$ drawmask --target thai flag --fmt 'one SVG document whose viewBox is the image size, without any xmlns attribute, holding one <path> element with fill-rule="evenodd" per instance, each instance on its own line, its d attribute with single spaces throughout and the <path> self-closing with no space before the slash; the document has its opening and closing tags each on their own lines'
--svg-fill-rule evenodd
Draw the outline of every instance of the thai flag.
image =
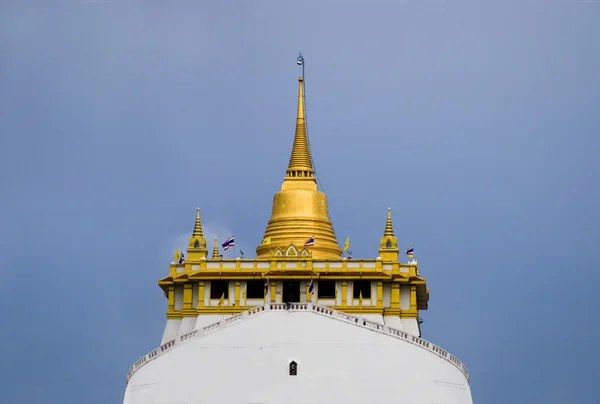
<svg viewBox="0 0 600 404">
<path fill-rule="evenodd" d="M 413 257 L 414 253 L 414 247 L 412 246 L 410 247 L 406 250 L 406 255 L 410 257 Z"/>
<path fill-rule="evenodd" d="M 223 243 L 222 242 L 222 246 L 225 251 L 229 249 L 231 247 L 235 246 L 234 237 L 235 236 L 232 236 Z"/>
<path fill-rule="evenodd" d="M 268 280 L 269 279 L 265 280 L 264 289 L 264 295 L 267 296 L 269 285 Z"/>
<path fill-rule="evenodd" d="M 309 293 L 312 295 L 314 295 L 314 284 L 312 279 L 311 279 L 309 287 Z"/>
<path fill-rule="evenodd" d="M 178 262 L 179 264 L 183 264 L 185 262 L 185 258 L 183 253 L 181 252 L 180 251 L 180 256 Z"/>
<path fill-rule="evenodd" d="M 312 237 L 307 240 L 304 244 L 304 246 L 314 246 L 315 238 L 313 235 Z"/>
</svg>

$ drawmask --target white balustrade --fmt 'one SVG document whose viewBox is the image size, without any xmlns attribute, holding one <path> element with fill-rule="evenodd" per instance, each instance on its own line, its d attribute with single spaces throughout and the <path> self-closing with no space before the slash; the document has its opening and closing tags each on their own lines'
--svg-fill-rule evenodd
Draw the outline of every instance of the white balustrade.
<svg viewBox="0 0 600 404">
<path fill-rule="evenodd" d="M 272 303 L 259 306 L 227 318 L 221 321 L 179 336 L 147 354 L 134 363 L 127 374 L 126 383 L 128 383 L 132 375 L 141 367 L 187 340 L 199 338 L 207 334 L 268 311 L 288 310 L 293 311 L 306 311 L 338 320 L 377 332 L 389 335 L 420 347 L 448 361 L 461 371 L 469 382 L 469 374 L 464 364 L 454 356 L 441 348 L 421 338 L 393 328 L 352 315 L 328 308 L 310 303 L 300 303 L 286 304 Z"/>
</svg>

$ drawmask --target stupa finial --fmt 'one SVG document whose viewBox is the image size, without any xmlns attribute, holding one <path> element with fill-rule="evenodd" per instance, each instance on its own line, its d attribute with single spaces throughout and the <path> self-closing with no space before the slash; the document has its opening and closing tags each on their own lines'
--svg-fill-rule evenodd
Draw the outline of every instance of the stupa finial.
<svg viewBox="0 0 600 404">
<path fill-rule="evenodd" d="M 215 237 L 214 242 L 212 257 L 212 259 L 219 259 L 219 252 L 218 241 L 217 237 Z"/>
<path fill-rule="evenodd" d="M 394 233 L 392 224 L 391 215 L 391 208 L 388 207 L 388 210 L 386 223 L 384 233 L 384 237 L 391 236 L 389 237 L 394 237 Z"/>
<path fill-rule="evenodd" d="M 295 134 L 294 141 L 288 168 L 286 172 L 286 179 L 305 179 L 310 178 L 314 180 L 314 172 L 308 139 L 306 124 L 304 101 L 303 77 L 299 77 L 298 102 Z"/>
<path fill-rule="evenodd" d="M 198 206 L 197 211 L 196 218 L 193 232 L 192 236 L 198 236 L 203 237 L 203 235 L 200 217 L 200 209 Z"/>
</svg>

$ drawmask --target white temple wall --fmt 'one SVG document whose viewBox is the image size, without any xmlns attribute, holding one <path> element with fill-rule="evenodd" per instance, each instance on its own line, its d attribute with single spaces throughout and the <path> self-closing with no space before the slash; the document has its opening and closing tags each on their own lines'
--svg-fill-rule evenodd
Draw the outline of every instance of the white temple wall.
<svg viewBox="0 0 600 404">
<path fill-rule="evenodd" d="M 411 318 L 401 318 L 402 327 L 401 330 L 413 335 L 418 336 L 419 336 L 419 328 L 418 324 L 417 319 Z"/>
<path fill-rule="evenodd" d="M 205 315 L 198 315 L 195 319 L 195 325 L 193 329 L 199 329 L 209 325 L 211 325 L 223 320 L 225 318 L 231 316 L 229 315 L 207 314 L 203 314 Z"/>
<path fill-rule="evenodd" d="M 174 300 L 174 309 L 177 310 L 181 310 L 183 307 L 183 285 L 175 285 L 174 292 L 175 293 Z"/>
<path fill-rule="evenodd" d="M 326 307 L 334 306 L 336 303 L 335 299 L 329 298 L 321 298 L 317 300 L 316 304 L 318 304 L 322 306 L 328 306 Z"/>
<path fill-rule="evenodd" d="M 410 286 L 408 285 L 400 285 L 400 308 L 403 310 L 410 310 Z"/>
<path fill-rule="evenodd" d="M 161 341 L 160 345 L 162 345 L 167 342 L 175 338 L 176 338 L 178 332 L 180 327 L 181 321 L 181 319 L 167 319 L 166 325 L 164 331 Z"/>
<path fill-rule="evenodd" d="M 396 338 L 329 318 L 309 313 L 284 311 L 267 313 L 181 344 L 138 369 L 129 382 L 123 404 L 177 403 L 182 402 L 232 404 L 246 403 L 287 404 L 306 404 L 329 403 L 362 404 L 366 402 L 399 402 L 415 404 L 472 404 L 470 389 L 465 377 L 452 363 L 418 346 Z M 299 368 L 297 376 L 289 376 L 289 363 L 294 360 Z"/>
<path fill-rule="evenodd" d="M 383 317 L 384 321 L 384 324 L 391 328 L 402 330 L 402 324 L 401 320 L 399 316 L 385 316 Z"/>
<path fill-rule="evenodd" d="M 181 320 L 177 336 L 179 336 L 187 333 L 193 331 L 197 320 L 198 319 L 194 316 L 195 317 L 185 317 Z"/>
<path fill-rule="evenodd" d="M 377 302 L 377 282 L 373 282 L 372 280 L 371 285 L 371 297 L 370 301 L 372 306 L 376 306 Z"/>
<path fill-rule="evenodd" d="M 391 307 L 391 283 L 384 283 L 383 286 L 383 307 Z"/>
<path fill-rule="evenodd" d="M 384 324 L 383 317 L 381 314 L 364 314 L 358 316 L 367 320 L 375 322 L 380 324 Z"/>
</svg>

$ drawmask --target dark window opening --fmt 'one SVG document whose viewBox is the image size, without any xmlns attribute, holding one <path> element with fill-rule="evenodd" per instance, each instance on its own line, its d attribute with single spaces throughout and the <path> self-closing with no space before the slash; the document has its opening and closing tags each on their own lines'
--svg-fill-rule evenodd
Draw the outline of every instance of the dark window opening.
<svg viewBox="0 0 600 404">
<path fill-rule="evenodd" d="M 287 281 L 283 283 L 283 290 L 282 301 L 286 303 L 296 303 L 300 302 L 300 281 Z"/>
<path fill-rule="evenodd" d="M 289 375 L 292 376 L 296 376 L 297 374 L 297 364 L 295 361 L 291 361 L 289 365 Z"/>
<path fill-rule="evenodd" d="M 319 281 L 317 285 L 317 292 L 318 298 L 335 298 L 336 296 L 335 289 L 336 291 L 336 282 L 334 281 Z"/>
<path fill-rule="evenodd" d="M 194 248 L 199 248 L 200 246 L 199 242 L 197 239 L 194 243 Z"/>
<path fill-rule="evenodd" d="M 391 242 L 389 239 L 386 243 L 386 248 L 391 248 L 392 246 Z"/>
<path fill-rule="evenodd" d="M 362 297 L 363 299 L 367 299 L 371 298 L 371 282 L 369 281 L 354 281 L 353 288 L 353 298 L 357 299 L 361 296 L 360 295 L 362 291 Z"/>
<path fill-rule="evenodd" d="M 247 282 L 246 291 L 246 298 L 249 299 L 264 298 L 264 294 L 265 288 L 264 289 L 265 282 L 263 281 L 249 281 Z"/>
<path fill-rule="evenodd" d="M 223 295 L 226 300 L 229 296 L 229 282 L 227 281 L 211 281 L 210 292 L 210 298 L 213 299 L 220 299 Z"/>
</svg>

